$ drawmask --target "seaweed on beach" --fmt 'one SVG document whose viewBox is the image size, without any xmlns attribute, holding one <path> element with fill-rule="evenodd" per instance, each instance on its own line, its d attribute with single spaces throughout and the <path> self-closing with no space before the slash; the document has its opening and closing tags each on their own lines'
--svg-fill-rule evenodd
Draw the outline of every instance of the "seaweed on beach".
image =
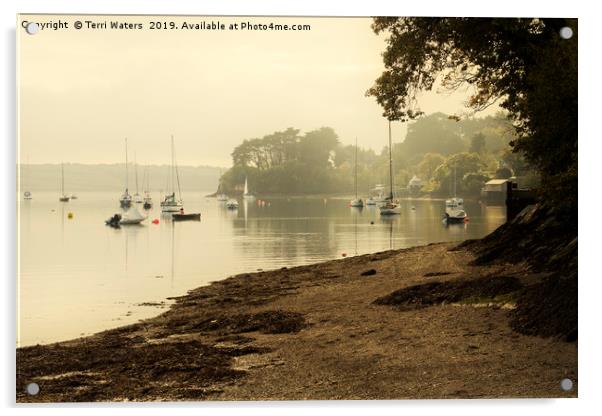
<svg viewBox="0 0 602 416">
<path fill-rule="evenodd" d="M 522 285 L 517 278 L 510 276 L 487 276 L 478 279 L 440 282 L 440 281 L 426 283 L 403 288 L 383 297 L 377 299 L 372 303 L 380 305 L 394 305 L 401 309 L 412 309 L 430 306 L 445 303 L 454 303 L 469 299 L 493 299 L 498 296 L 515 292 L 521 289 Z"/>
<path fill-rule="evenodd" d="M 279 310 L 265 311 L 252 314 L 246 313 L 242 313 L 229 315 L 219 314 L 220 315 L 203 316 L 198 319 L 175 320 L 168 322 L 168 326 L 173 330 L 178 330 L 182 332 L 201 332 L 214 331 L 220 334 L 235 334 L 251 332 L 259 332 L 269 334 L 292 333 L 296 333 L 306 326 L 303 315 L 295 312 Z"/>
<path fill-rule="evenodd" d="M 126 336 L 106 335 L 74 347 L 65 345 L 39 346 L 19 349 L 17 356 L 17 396 L 20 401 L 99 401 L 145 397 L 149 400 L 175 399 L 190 396 L 189 387 L 193 386 L 197 389 L 195 396 L 203 399 L 202 388 L 211 386 L 216 382 L 224 382 L 238 378 L 245 373 L 231 368 L 232 357 L 240 355 L 237 349 L 220 349 L 196 341 L 153 343 L 131 341 Z M 40 387 L 40 396 L 25 395 L 24 386 L 35 381 Z"/>
</svg>

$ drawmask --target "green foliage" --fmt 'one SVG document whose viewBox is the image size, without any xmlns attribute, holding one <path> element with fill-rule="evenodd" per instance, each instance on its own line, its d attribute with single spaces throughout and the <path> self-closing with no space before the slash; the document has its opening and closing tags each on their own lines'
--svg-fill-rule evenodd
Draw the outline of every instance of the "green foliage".
<svg viewBox="0 0 602 416">
<path fill-rule="evenodd" d="M 420 177 L 426 181 L 430 181 L 433 177 L 435 170 L 445 162 L 445 158 L 443 155 L 436 153 L 426 153 L 421 162 L 418 164 L 417 169 Z"/>
<path fill-rule="evenodd" d="M 485 151 L 486 143 L 485 135 L 482 133 L 478 133 L 474 135 L 473 135 L 471 139 L 471 142 L 469 150 L 470 152 L 475 153 L 481 154 Z"/>
<path fill-rule="evenodd" d="M 475 92 L 469 101 L 469 106 L 478 112 L 497 101 L 507 111 L 513 122 L 517 138 L 511 142 L 515 151 L 522 152 L 526 160 L 540 172 L 544 180 L 544 195 L 574 214 L 577 204 L 577 59 L 578 25 L 576 19 L 540 18 L 413 18 L 380 17 L 375 19 L 372 26 L 375 33 L 388 32 L 387 48 L 383 55 L 385 70 L 367 94 L 373 96 L 384 109 L 386 119 L 406 121 L 416 118 L 422 114 L 416 103 L 416 93 L 433 89 L 437 77 L 442 77 L 444 86 L 452 90 L 467 85 L 474 87 Z M 561 39 L 558 31 L 565 26 L 571 27 L 574 34 L 571 39 Z M 569 187 L 558 191 L 560 185 Z"/>
<path fill-rule="evenodd" d="M 513 175 L 512 171 L 507 167 L 501 167 L 495 171 L 495 179 L 508 179 L 512 177 Z"/>
<path fill-rule="evenodd" d="M 408 158 L 413 158 L 421 156 L 425 154 L 434 152 L 446 155 L 457 153 L 466 150 L 466 146 L 462 139 L 461 132 L 461 128 L 456 121 L 450 120 L 448 116 L 442 113 L 436 113 L 419 119 L 415 122 L 408 125 L 408 130 L 406 138 L 403 143 L 399 145 L 400 152 Z"/>
<path fill-rule="evenodd" d="M 478 193 L 483 185 L 489 179 L 482 171 L 484 164 L 478 154 L 474 153 L 463 152 L 451 156 L 441 165 L 434 172 L 433 179 L 438 185 L 435 191 L 444 194 L 453 194 L 456 188 L 456 193 L 466 195 L 474 195 Z"/>
<path fill-rule="evenodd" d="M 477 196 L 485 181 L 496 176 L 496 171 L 504 165 L 521 174 L 521 185 L 536 183 L 527 175 L 533 175 L 521 154 L 511 152 L 508 142 L 513 138 L 512 127 L 504 114 L 456 121 L 441 112 L 417 120 L 410 125 L 406 139 L 400 143 L 394 143 L 392 149 L 394 184 L 397 190 L 405 188 L 413 175 L 417 175 L 424 183 L 423 192 L 432 192 L 445 196 L 453 191 L 453 166 L 457 166 L 456 173 L 457 192 L 467 197 Z M 354 189 L 356 146 L 339 144 L 336 133 L 330 128 L 324 127 L 301 135 L 298 129 L 292 128 L 267 135 L 260 139 L 246 140 L 232 151 L 234 167 L 222 177 L 221 184 L 224 193 L 241 193 L 245 177 L 249 178 L 251 192 L 280 194 L 351 193 Z M 389 147 L 384 147 L 378 155 L 373 150 L 357 149 L 358 194 L 364 195 L 377 183 L 389 185 Z M 439 150 L 451 153 L 442 154 Z"/>
</svg>

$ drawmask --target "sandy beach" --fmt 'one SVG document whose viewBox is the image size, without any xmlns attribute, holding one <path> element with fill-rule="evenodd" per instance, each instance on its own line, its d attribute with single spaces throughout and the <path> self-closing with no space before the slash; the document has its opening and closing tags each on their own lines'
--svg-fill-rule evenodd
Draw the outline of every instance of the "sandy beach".
<svg viewBox="0 0 602 416">
<path fill-rule="evenodd" d="M 510 326 L 518 291 L 541 280 L 545 275 L 531 272 L 525 264 L 499 264 L 479 266 L 471 264 L 476 256 L 466 248 L 457 248 L 457 244 L 446 243 L 340 259 L 308 266 L 238 275 L 191 291 L 178 299 L 168 311 L 152 319 L 85 338 L 48 345 L 17 349 L 17 402 L 90 401 L 255 400 L 481 398 L 526 397 L 577 397 L 577 343 L 556 338 L 522 335 Z M 29 382 L 39 383 L 40 394 L 28 397 L 23 390 Z M 572 392 L 561 391 L 559 381 L 567 376 L 575 382 Z"/>
</svg>

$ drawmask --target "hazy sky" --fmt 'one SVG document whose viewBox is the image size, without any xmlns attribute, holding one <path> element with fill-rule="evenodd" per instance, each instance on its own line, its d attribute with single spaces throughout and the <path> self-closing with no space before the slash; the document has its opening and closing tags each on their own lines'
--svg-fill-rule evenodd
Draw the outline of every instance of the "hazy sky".
<svg viewBox="0 0 602 416">
<path fill-rule="evenodd" d="M 365 92 L 383 70 L 381 54 L 385 47 L 384 37 L 372 33 L 370 18 L 166 17 L 62 16 L 61 20 L 70 24 L 68 29 L 45 29 L 31 36 L 18 26 L 18 48 L 19 128 L 21 161 L 33 163 L 110 163 L 124 161 L 123 138 L 128 137 L 131 160 L 135 151 L 139 163 L 163 164 L 169 162 L 169 136 L 175 136 L 178 163 L 182 165 L 231 165 L 230 153 L 243 139 L 261 137 L 274 131 L 294 127 L 306 131 L 325 126 L 333 127 L 343 143 L 351 144 L 358 137 L 359 145 L 379 150 L 387 143 L 387 123 L 373 97 L 365 97 Z M 217 21 L 223 23 L 310 24 L 310 31 L 267 31 L 149 30 L 150 21 L 173 21 L 179 28 L 184 21 L 195 23 Z M 426 112 L 461 113 L 466 96 L 429 93 L 420 97 L 421 109 Z M 76 20 L 117 21 L 144 24 L 144 30 L 73 29 Z M 20 18 L 41 23 L 60 21 L 58 16 L 30 16 Z M 396 123 L 393 141 L 401 141 L 405 136 L 405 128 Z"/>
</svg>

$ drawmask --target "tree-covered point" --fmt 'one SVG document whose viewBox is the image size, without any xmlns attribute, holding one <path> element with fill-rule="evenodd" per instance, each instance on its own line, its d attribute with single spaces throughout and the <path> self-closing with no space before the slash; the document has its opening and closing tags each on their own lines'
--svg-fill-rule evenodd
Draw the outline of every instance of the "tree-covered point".
<svg viewBox="0 0 602 416">
<path fill-rule="evenodd" d="M 508 177 L 517 175 L 525 186 L 534 185 L 536 178 L 526 166 L 524 159 L 511 151 L 509 144 L 515 137 L 511 124 L 504 114 L 456 121 L 442 113 L 436 113 L 409 123 L 407 134 L 403 141 L 394 143 L 392 149 L 395 185 L 398 192 L 402 193 L 414 175 L 420 178 L 423 184 L 422 192 L 445 196 L 454 189 L 467 197 L 476 196 L 485 182 L 502 174 Z M 257 194 L 351 194 L 354 190 L 355 161 L 356 153 L 355 146 L 342 144 L 333 128 L 323 127 L 302 134 L 299 129 L 290 128 L 258 138 L 246 139 L 232 151 L 233 167 L 222 176 L 220 183 L 221 191 L 234 195 L 243 192 L 244 181 L 248 178 L 250 191 Z M 389 179 L 388 149 L 385 145 L 378 155 L 374 150 L 358 148 L 357 155 L 358 194 L 363 197 L 377 184 L 387 184 Z M 386 143 L 387 138 L 374 136 L 371 143 Z M 353 142 L 355 138 L 348 138 L 347 142 Z"/>
</svg>

